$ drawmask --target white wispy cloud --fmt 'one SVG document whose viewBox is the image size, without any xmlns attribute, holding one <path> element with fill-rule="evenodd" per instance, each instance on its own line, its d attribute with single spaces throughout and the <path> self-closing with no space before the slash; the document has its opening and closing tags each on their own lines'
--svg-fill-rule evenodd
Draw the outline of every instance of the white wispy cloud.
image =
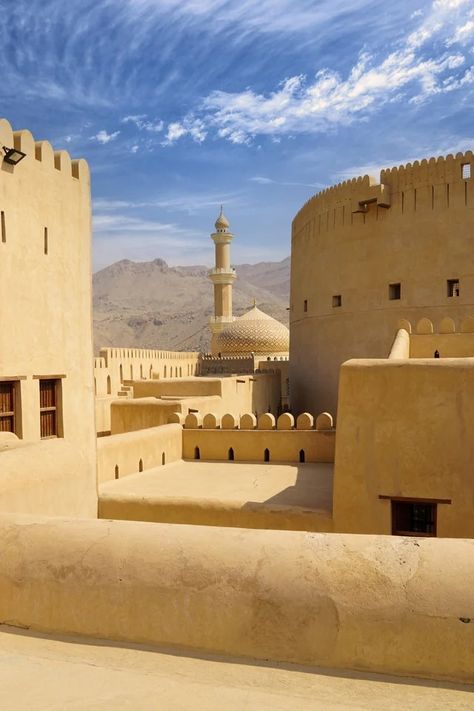
<svg viewBox="0 0 474 711">
<path fill-rule="evenodd" d="M 429 12 L 424 15 L 419 25 L 393 50 L 380 59 L 365 50 L 345 77 L 331 69 L 319 70 L 312 80 L 304 75 L 296 75 L 283 80 L 275 90 L 267 94 L 259 93 L 250 88 L 234 93 L 218 90 L 211 92 L 198 109 L 168 127 L 167 143 L 171 144 L 194 130 L 198 131 L 201 139 L 212 129 L 218 136 L 236 144 L 248 144 L 257 134 L 275 137 L 300 133 L 328 132 L 338 125 L 347 125 L 367 117 L 389 102 L 409 101 L 418 105 L 434 96 L 474 83 L 474 69 L 467 65 L 467 57 L 461 45 L 471 35 L 471 26 L 466 20 L 466 13 L 474 10 L 474 0 L 435 0 Z M 444 50 L 435 52 L 433 41 L 444 38 Z"/>
<path fill-rule="evenodd" d="M 320 188 L 325 187 L 320 183 L 310 183 L 287 181 L 280 181 L 266 177 L 262 176 L 254 176 L 250 178 L 249 177 L 249 181 L 254 182 L 261 185 L 273 185 L 290 186 L 305 187 L 316 188 Z"/>
<path fill-rule="evenodd" d="M 102 144 L 106 144 L 116 139 L 120 133 L 120 131 L 116 131 L 109 134 L 106 130 L 100 130 L 98 133 L 90 137 L 90 140 L 98 142 Z"/>
<path fill-rule="evenodd" d="M 121 119 L 122 123 L 131 123 L 135 125 L 138 129 L 142 131 L 146 131 L 152 133 L 159 133 L 163 131 L 164 126 L 164 122 L 161 120 L 149 120 L 146 114 L 140 115 L 132 115 L 126 116 Z"/>
</svg>

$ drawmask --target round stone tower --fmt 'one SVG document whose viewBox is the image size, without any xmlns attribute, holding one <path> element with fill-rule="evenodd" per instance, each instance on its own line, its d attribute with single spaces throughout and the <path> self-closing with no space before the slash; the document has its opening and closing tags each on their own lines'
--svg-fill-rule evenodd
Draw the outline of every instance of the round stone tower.
<svg viewBox="0 0 474 711">
<path fill-rule="evenodd" d="M 215 223 L 215 232 L 210 235 L 215 245 L 215 267 L 209 271 L 209 277 L 214 286 L 214 315 L 210 320 L 210 328 L 212 332 L 211 350 L 213 355 L 217 355 L 219 351 L 217 343 L 217 335 L 230 323 L 234 321 L 232 313 L 232 288 L 236 273 L 230 262 L 230 246 L 233 236 L 229 229 L 230 225 L 224 214 L 221 205 L 221 211 Z"/>
</svg>

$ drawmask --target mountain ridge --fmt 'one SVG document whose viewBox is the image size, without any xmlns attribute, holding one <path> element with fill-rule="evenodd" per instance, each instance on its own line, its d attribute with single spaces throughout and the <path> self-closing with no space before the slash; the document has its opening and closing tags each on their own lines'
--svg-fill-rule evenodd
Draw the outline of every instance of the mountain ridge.
<svg viewBox="0 0 474 711">
<path fill-rule="evenodd" d="M 137 262 L 127 259 L 120 260 L 94 273 L 93 278 L 94 312 L 94 347 L 96 354 L 101 347 L 113 346 L 118 347 L 155 348 L 166 350 L 197 350 L 208 352 L 210 345 L 210 332 L 207 326 L 209 319 L 213 312 L 213 287 L 207 276 L 209 268 L 204 265 L 170 266 L 161 257 L 147 262 Z M 236 265 L 237 277 L 233 290 L 234 316 L 240 316 L 251 308 L 254 298 L 262 310 L 284 323 L 288 324 L 288 311 L 290 268 L 290 257 L 278 262 L 264 262 Z"/>
</svg>

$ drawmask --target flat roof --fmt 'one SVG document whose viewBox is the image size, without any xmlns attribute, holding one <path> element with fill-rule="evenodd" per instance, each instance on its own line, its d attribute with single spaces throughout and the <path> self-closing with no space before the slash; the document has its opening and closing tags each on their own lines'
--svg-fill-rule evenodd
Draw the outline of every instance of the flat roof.
<svg viewBox="0 0 474 711">
<path fill-rule="evenodd" d="M 99 487 L 99 509 L 101 518 L 119 518 L 154 521 L 263 528 L 281 528 L 293 530 L 330 530 L 328 523 L 332 515 L 333 464 L 324 463 L 286 464 L 216 461 L 179 461 L 104 483 Z"/>
<path fill-rule="evenodd" d="M 208 711 L 255 709 L 262 711 L 341 711 L 347 709 L 397 711 L 401 709 L 429 709 L 433 711 L 471 711 L 474 687 L 443 682 L 428 681 L 339 670 L 327 670 L 291 665 L 252 662 L 252 660 L 192 655 L 180 650 L 166 651 L 151 647 L 124 644 L 78 637 L 57 637 L 0 625 L 0 679 L 3 711 L 61 711 L 66 708 L 83 710 L 122 709 L 181 711 L 204 709 Z"/>
</svg>

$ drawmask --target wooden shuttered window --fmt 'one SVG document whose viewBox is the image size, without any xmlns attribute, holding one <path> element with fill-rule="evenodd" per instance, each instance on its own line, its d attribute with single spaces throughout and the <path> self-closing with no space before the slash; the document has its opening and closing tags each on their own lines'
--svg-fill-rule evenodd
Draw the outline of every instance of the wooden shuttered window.
<svg viewBox="0 0 474 711">
<path fill-rule="evenodd" d="M 0 432 L 15 432 L 15 381 L 8 381 L 6 382 L 0 382 Z"/>
<path fill-rule="evenodd" d="M 58 397 L 58 380 L 54 379 L 43 379 L 39 381 L 40 387 L 40 428 L 41 438 L 58 437 L 57 395 Z"/>
</svg>

